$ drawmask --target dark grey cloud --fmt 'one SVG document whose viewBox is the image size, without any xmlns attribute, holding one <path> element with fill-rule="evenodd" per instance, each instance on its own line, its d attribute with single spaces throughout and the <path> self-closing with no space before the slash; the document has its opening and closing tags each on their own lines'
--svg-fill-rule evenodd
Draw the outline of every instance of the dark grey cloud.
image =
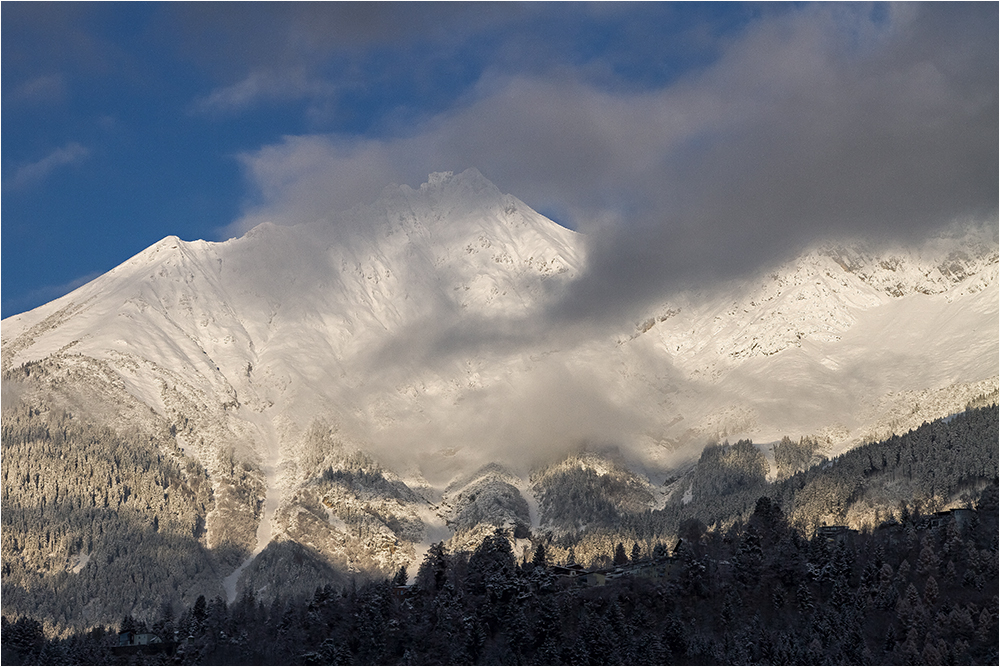
<svg viewBox="0 0 1000 667">
<path fill-rule="evenodd" d="M 678 286 L 734 277 L 782 259 L 821 238 L 861 235 L 912 241 L 960 217 L 995 218 L 998 198 L 997 6 L 988 4 L 863 6 L 823 4 L 764 16 L 717 43 L 718 59 L 660 86 L 614 90 L 593 80 L 586 68 L 565 64 L 521 75 L 499 70 L 486 73 L 462 103 L 397 136 L 369 140 L 327 135 L 295 137 L 243 157 L 245 166 L 264 196 L 230 231 L 239 231 L 268 218 L 280 223 L 313 220 L 358 201 L 373 199 L 386 182 L 420 184 L 429 172 L 477 167 L 500 187 L 542 210 L 558 210 L 591 240 L 588 269 L 552 313 L 561 320 L 629 319 Z"/>
<path fill-rule="evenodd" d="M 193 58 L 221 69 L 253 67 L 259 65 L 300 64 L 304 57 L 324 58 L 337 51 L 355 51 L 387 45 L 398 47 L 407 42 L 422 41 L 446 42 L 467 39 L 470 33 L 520 18 L 532 10 L 514 3 L 412 3 L 408 2 L 260 3 L 254 5 L 254 11 L 238 11 L 229 3 L 185 3 L 171 7 L 171 19 L 184 41 L 179 46 Z"/>
<path fill-rule="evenodd" d="M 369 89 L 406 82 L 410 85 L 457 62 L 456 49 L 476 43 L 476 36 L 486 31 L 499 31 L 531 10 L 507 3 L 335 3 L 258 3 L 252 11 L 236 11 L 230 3 L 194 3 L 173 5 L 165 23 L 178 38 L 178 54 L 212 76 L 219 85 L 194 102 L 192 112 L 214 114 L 243 111 L 258 103 L 307 99 L 321 108 L 335 105 L 338 91 L 345 89 Z"/>
<path fill-rule="evenodd" d="M 718 104 L 719 114 L 665 154 L 655 174 L 661 185 L 633 192 L 636 210 L 631 220 L 596 231 L 589 273 L 576 284 L 563 313 L 577 317 L 642 305 L 675 283 L 732 277 L 779 259 L 823 237 L 857 236 L 911 240 L 963 216 L 995 217 L 998 197 L 997 69 L 996 7 L 900 7 L 913 16 L 891 16 L 886 25 L 864 25 L 824 8 L 787 17 L 751 30 L 703 79 L 691 83 Z"/>
<path fill-rule="evenodd" d="M 327 113 L 308 110 L 315 128 L 337 127 L 338 92 L 404 88 L 420 102 L 398 100 L 397 113 L 381 109 L 373 115 L 386 117 L 379 131 L 398 131 L 393 122 L 406 126 L 461 100 L 484 69 L 509 75 L 535 76 L 567 68 L 606 90 L 625 91 L 657 85 L 718 56 L 719 35 L 732 31 L 761 11 L 758 7 L 733 5 L 720 12 L 705 5 L 660 3 L 281 3 L 256 5 L 253 12 L 237 11 L 232 4 L 198 3 L 169 5 L 165 31 L 175 38 L 177 53 L 213 79 L 215 86 L 192 104 L 193 112 L 243 112 L 256 103 L 307 99 Z"/>
<path fill-rule="evenodd" d="M 2 51 L 4 63 L 5 86 L 26 84 L 22 77 L 36 78 L 42 73 L 49 75 L 66 67 L 79 71 L 99 71 L 107 69 L 121 53 L 106 41 L 89 29 L 88 20 L 92 7 L 78 3 L 5 3 L 2 7 Z"/>
</svg>

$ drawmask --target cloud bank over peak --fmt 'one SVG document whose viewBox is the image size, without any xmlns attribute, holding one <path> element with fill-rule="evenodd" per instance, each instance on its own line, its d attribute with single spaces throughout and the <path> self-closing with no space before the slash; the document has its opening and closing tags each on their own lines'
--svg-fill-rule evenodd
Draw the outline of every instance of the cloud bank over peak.
<svg viewBox="0 0 1000 667">
<path fill-rule="evenodd" d="M 812 5 L 750 22 L 737 38 L 728 40 L 713 63 L 660 86 L 615 91 L 596 82 L 585 67 L 564 66 L 534 73 L 487 72 L 462 104 L 380 139 L 331 134 L 293 136 L 240 157 L 257 198 L 225 234 L 238 234 L 265 220 L 288 224 L 323 219 L 358 202 L 372 201 L 387 183 L 421 184 L 429 172 L 477 167 L 502 189 L 588 235 L 590 264 L 560 308 L 568 319 L 632 315 L 665 289 L 687 282 L 732 277 L 781 259 L 822 238 L 861 234 L 898 240 L 915 240 L 959 218 L 993 219 L 998 206 L 996 20 L 996 8 L 892 5 L 874 10 L 866 6 Z"/>
</svg>

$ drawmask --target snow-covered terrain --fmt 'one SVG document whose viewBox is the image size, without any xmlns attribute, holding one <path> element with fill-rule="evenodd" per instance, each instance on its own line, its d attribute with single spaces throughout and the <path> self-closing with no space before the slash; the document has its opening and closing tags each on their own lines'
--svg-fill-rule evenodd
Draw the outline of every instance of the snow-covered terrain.
<svg viewBox="0 0 1000 667">
<path fill-rule="evenodd" d="M 474 498 L 526 491 L 529 472 L 583 449 L 612 449 L 656 484 L 713 439 L 749 437 L 761 443 L 815 434 L 830 453 L 958 411 L 974 397 L 996 391 L 998 370 L 997 224 L 961 226 L 910 249 L 832 242 L 749 279 L 669 295 L 643 319 L 585 335 L 533 328 L 568 283 L 586 270 L 586 239 L 546 219 L 471 170 L 433 175 L 421 188 L 389 187 L 376 202 L 320 221 L 287 228 L 265 223 L 239 238 L 216 244 L 168 237 L 71 294 L 2 322 L 3 369 L 54 356 L 76 364 L 85 383 L 92 358 L 111 370 L 125 390 L 175 427 L 177 442 L 216 479 L 231 459 L 246 462 L 263 487 L 250 514 L 259 522 L 255 555 L 275 539 L 309 540 L 305 520 L 326 522 L 328 535 L 313 546 L 321 553 L 342 554 L 345 511 L 375 501 L 332 490 L 321 474 L 349 459 L 327 456 L 314 438 L 317 424 L 349 450 L 366 452 L 370 472 L 391 485 L 400 478 L 424 500 L 398 493 L 398 507 L 381 513 L 384 538 L 409 559 L 437 537 L 444 522 L 478 517 Z M 537 500 L 531 497 L 505 505 L 510 523 L 538 524 Z M 400 537 L 397 522 L 425 526 L 423 536 Z M 380 557 L 369 543 L 365 557 L 393 567 L 404 557 Z M 492 462 L 504 467 L 484 477 L 467 477 Z M 227 594 L 235 598 L 239 571 L 226 581 Z"/>
</svg>

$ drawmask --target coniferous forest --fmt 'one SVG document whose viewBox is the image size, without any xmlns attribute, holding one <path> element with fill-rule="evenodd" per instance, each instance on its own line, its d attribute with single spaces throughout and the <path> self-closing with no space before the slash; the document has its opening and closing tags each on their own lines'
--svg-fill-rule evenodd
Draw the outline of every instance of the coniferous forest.
<svg viewBox="0 0 1000 667">
<path fill-rule="evenodd" d="M 447 553 L 439 543 L 431 548 L 409 587 L 405 570 L 392 580 L 373 581 L 336 590 L 326 585 L 306 599 L 277 599 L 267 606 L 248 595 L 231 605 L 202 597 L 177 615 L 167 607 L 153 624 L 125 617 L 118 628 L 101 628 L 63 638 L 46 638 L 38 621 L 26 617 L 3 621 L 3 664 L 842 664 L 997 664 L 997 486 L 987 487 L 972 510 L 925 516 L 907 510 L 903 519 L 867 532 L 825 530 L 808 540 L 788 524 L 780 508 L 769 497 L 761 497 L 748 521 L 723 534 L 707 531 L 696 521 L 689 521 L 672 553 L 644 554 L 639 547 L 618 549 L 618 564 L 601 579 L 548 563 L 543 544 L 529 561 L 517 562 L 505 535 L 498 531 L 471 553 Z M 171 640 L 144 652 L 120 652 L 118 632 L 152 633 Z"/>
<path fill-rule="evenodd" d="M 998 664 L 998 493 L 996 471 L 997 407 L 978 408 L 889 440 L 866 445 L 767 485 L 750 476 L 729 499 L 734 503 L 751 490 L 764 489 L 733 522 L 707 524 L 695 514 L 682 517 L 671 542 L 646 539 L 638 520 L 632 528 L 639 539 L 619 541 L 604 554 L 577 565 L 575 550 L 561 548 L 558 539 L 537 537 L 533 554 L 518 556 L 511 550 L 511 536 L 499 529 L 470 552 L 433 545 L 414 573 L 402 570 L 389 580 L 356 579 L 343 586 L 317 585 L 311 595 L 260 598 L 247 594 L 228 605 L 219 595 L 202 595 L 184 609 L 166 603 L 143 619 L 124 614 L 119 623 L 48 635 L 39 619 L 26 615 L 2 619 L 2 664 L 967 664 Z M 883 508 L 891 493 L 910 498 L 890 512 L 874 509 L 878 522 L 814 522 L 809 517 L 852 518 L 851 507 Z M 738 446 L 706 449 L 706 458 L 754 458 L 751 449 Z M 946 511 L 925 499 L 943 497 L 965 497 L 967 501 Z M 119 646 L 123 639 L 156 636 L 156 643 Z M 719 490 L 731 488 L 706 477 L 701 484 Z"/>
</svg>

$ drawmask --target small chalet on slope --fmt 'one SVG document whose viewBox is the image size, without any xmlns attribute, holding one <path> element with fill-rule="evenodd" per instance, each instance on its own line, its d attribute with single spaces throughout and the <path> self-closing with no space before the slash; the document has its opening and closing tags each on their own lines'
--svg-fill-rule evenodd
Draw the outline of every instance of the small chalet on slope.
<svg viewBox="0 0 1000 667">
<path fill-rule="evenodd" d="M 115 654 L 160 653 L 173 654 L 177 644 L 176 642 L 165 642 L 157 635 L 150 633 L 139 633 L 129 631 L 119 633 L 118 644 L 112 649 Z"/>
<path fill-rule="evenodd" d="M 589 569 L 575 563 L 564 565 L 554 565 L 549 567 L 549 571 L 557 577 L 568 579 L 584 587 L 604 586 L 610 581 L 624 577 L 634 577 L 656 579 L 666 578 L 670 575 L 677 563 L 676 559 L 668 557 L 659 559 L 642 559 L 611 568 Z"/>
<path fill-rule="evenodd" d="M 859 534 L 858 531 L 842 525 L 828 525 L 817 528 L 816 533 L 816 537 L 824 539 L 828 542 L 842 543 Z"/>
<path fill-rule="evenodd" d="M 941 511 L 924 519 L 928 528 L 938 528 L 946 526 L 953 522 L 957 528 L 961 529 L 972 522 L 977 513 L 976 511 L 970 508 L 957 508 L 949 510 Z"/>
<path fill-rule="evenodd" d="M 590 570 L 576 563 L 572 563 L 564 566 L 560 565 L 554 565 L 549 568 L 550 572 L 557 577 L 564 578 L 572 581 L 581 586 L 605 586 L 607 579 L 607 570 Z"/>
</svg>

